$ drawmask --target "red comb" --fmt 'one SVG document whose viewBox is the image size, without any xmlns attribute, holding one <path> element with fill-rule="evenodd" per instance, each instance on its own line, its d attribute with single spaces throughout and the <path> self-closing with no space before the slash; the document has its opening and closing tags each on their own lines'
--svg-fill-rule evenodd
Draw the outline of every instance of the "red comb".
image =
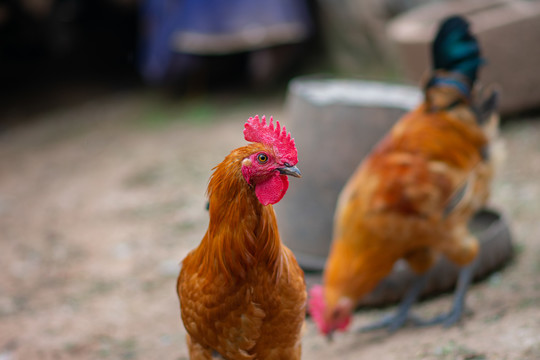
<svg viewBox="0 0 540 360">
<path fill-rule="evenodd" d="M 315 285 L 309 290 L 308 310 L 314 321 L 318 327 L 324 334 L 328 334 L 331 328 L 325 323 L 323 312 L 324 314 L 325 304 L 323 296 L 323 287 L 320 285 Z"/>
<path fill-rule="evenodd" d="M 324 290 L 322 286 L 317 284 L 312 287 L 309 292 L 308 310 L 314 321 L 318 327 L 321 332 L 326 335 L 330 333 L 335 330 L 345 331 L 348 327 L 351 321 L 351 317 L 350 316 L 338 322 L 328 323 L 326 319 L 325 321 L 324 314 L 326 306 L 324 298 Z"/>
<path fill-rule="evenodd" d="M 246 123 L 244 129 L 244 136 L 247 141 L 254 142 L 258 142 L 266 145 L 273 146 L 275 151 L 280 157 L 285 158 L 294 166 L 297 162 L 297 153 L 294 140 L 289 132 L 288 134 L 284 125 L 282 128 L 278 120 L 275 127 L 273 123 L 273 117 L 270 117 L 270 122 L 267 124 L 265 115 L 260 120 L 258 114 L 254 117 L 250 117 Z"/>
</svg>

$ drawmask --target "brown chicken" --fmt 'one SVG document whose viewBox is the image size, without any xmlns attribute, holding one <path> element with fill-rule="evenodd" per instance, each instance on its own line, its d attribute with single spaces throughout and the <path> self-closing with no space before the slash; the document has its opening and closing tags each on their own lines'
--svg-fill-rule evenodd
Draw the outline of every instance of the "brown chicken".
<svg viewBox="0 0 540 360">
<path fill-rule="evenodd" d="M 257 116 L 248 120 L 244 130 L 245 139 L 253 143 L 232 151 L 215 169 L 208 186 L 210 220 L 207 231 L 199 246 L 187 255 L 183 262 L 177 285 L 182 319 L 187 332 L 187 342 L 191 359 L 210 359 L 218 355 L 227 360 L 266 359 L 301 359 L 301 329 L 304 322 L 307 294 L 305 288 L 304 275 L 291 251 L 281 242 L 272 205 L 281 200 L 288 188 L 288 176 L 301 177 L 297 166 L 297 152 L 293 138 L 276 122 L 275 128 L 271 119 L 268 125 L 264 116 L 261 121 Z"/>
<path fill-rule="evenodd" d="M 316 287 L 311 291 L 310 312 L 323 333 L 329 335 L 336 329 L 343 330 L 347 327 L 357 302 L 389 274 L 398 259 L 404 259 L 415 272 L 423 275 L 433 265 L 440 253 L 462 267 L 453 307 L 450 312 L 429 320 L 415 319 L 421 325 L 441 323 L 450 325 L 458 321 L 463 311 L 465 294 L 472 277 L 475 259 L 479 248 L 478 240 L 469 231 L 467 225 L 473 214 L 483 206 L 488 197 L 492 170 L 489 145 L 498 121 L 494 113 L 497 97 L 494 91 L 483 91 L 487 96 L 474 93 L 473 88 L 478 68 L 482 62 L 477 41 L 469 32 L 468 23 L 462 18 L 456 16 L 448 19 L 442 24 L 433 45 L 434 70 L 425 87 L 425 100 L 418 108 L 404 116 L 379 143 L 351 177 L 340 195 L 335 216 L 333 241 L 324 272 L 323 287 Z M 386 328 L 396 330 L 412 317 L 408 315 L 411 305 L 417 300 L 427 277 L 419 274 L 418 279 L 406 295 L 395 313 L 364 329 Z"/>
</svg>

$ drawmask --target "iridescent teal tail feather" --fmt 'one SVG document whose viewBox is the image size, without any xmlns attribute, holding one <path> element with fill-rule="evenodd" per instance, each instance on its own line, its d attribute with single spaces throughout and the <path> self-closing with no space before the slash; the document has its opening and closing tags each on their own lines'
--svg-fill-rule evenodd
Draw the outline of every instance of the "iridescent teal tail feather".
<svg viewBox="0 0 540 360">
<path fill-rule="evenodd" d="M 469 24 L 463 17 L 457 16 L 453 16 L 446 19 L 441 25 L 434 41 L 432 49 L 433 65 L 434 70 L 445 70 L 449 72 L 458 73 L 464 76 L 473 84 L 477 76 L 478 69 L 484 62 L 481 56 L 480 48 L 476 38 L 469 32 Z"/>
<path fill-rule="evenodd" d="M 472 89 L 476 80 L 479 67 L 484 63 L 484 59 L 482 58 L 479 44 L 476 38 L 469 30 L 469 23 L 461 16 L 454 15 L 443 20 L 433 42 L 432 49 L 433 74 L 426 86 L 426 91 L 431 88 L 450 88 L 457 92 L 461 100 L 458 99 L 446 105 L 451 106 L 462 100 L 470 99 Z"/>
</svg>

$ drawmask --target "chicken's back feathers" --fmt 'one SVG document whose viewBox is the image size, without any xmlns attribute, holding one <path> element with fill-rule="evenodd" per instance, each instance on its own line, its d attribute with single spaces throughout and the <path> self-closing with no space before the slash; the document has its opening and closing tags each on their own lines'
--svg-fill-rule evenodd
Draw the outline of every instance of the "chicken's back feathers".
<svg viewBox="0 0 540 360">
<path fill-rule="evenodd" d="M 471 175 L 482 161 L 482 150 L 487 144 L 486 136 L 478 126 L 471 126 L 449 113 L 437 113 L 427 112 L 423 104 L 414 111 L 404 116 L 380 142 L 352 176 L 340 197 L 336 212 L 336 225 L 338 232 L 341 226 L 347 228 L 357 221 L 369 222 L 376 214 L 401 214 L 406 218 L 414 217 L 426 219 L 441 219 L 447 215 L 448 206 L 453 196 L 471 179 Z M 343 218 L 344 207 L 355 209 L 350 215 L 355 219 Z"/>
</svg>

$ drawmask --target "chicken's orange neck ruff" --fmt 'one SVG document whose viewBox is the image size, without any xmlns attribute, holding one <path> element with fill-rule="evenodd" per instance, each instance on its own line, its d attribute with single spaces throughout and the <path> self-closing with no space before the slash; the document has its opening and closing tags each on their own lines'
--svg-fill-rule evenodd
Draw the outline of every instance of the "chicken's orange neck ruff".
<svg viewBox="0 0 540 360">
<path fill-rule="evenodd" d="M 207 232 L 196 252 L 202 267 L 217 274 L 223 274 L 229 281 L 234 273 L 234 278 L 245 278 L 249 269 L 258 264 L 265 264 L 271 272 L 277 276 L 281 269 L 281 245 L 274 211 L 271 205 L 263 206 L 256 197 L 254 190 L 245 180 L 241 172 L 241 161 L 253 151 L 252 145 L 234 150 L 216 167 L 208 187 L 210 220 Z"/>
</svg>

